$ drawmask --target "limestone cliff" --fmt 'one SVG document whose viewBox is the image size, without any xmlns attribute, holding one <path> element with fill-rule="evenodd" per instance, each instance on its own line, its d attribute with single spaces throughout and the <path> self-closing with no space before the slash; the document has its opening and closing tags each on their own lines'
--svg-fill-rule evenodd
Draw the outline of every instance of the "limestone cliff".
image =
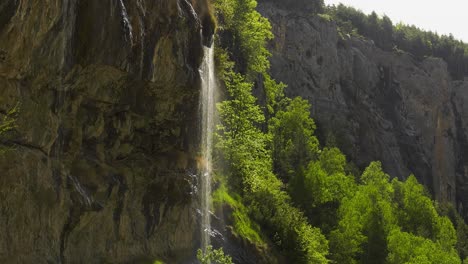
<svg viewBox="0 0 468 264">
<path fill-rule="evenodd" d="M 340 35 L 334 22 L 314 15 L 305 7 L 301 9 L 281 5 L 268 1 L 260 1 L 259 11 L 271 21 L 275 38 L 269 46 L 273 56 L 271 60 L 271 71 L 274 78 L 287 84 L 286 92 L 287 96 L 301 96 L 311 101 L 313 116 L 318 124 L 322 141 L 333 141 L 361 168 L 373 160 L 381 160 L 385 169 L 389 174 L 403 179 L 412 173 L 434 193 L 437 199 L 454 203 L 466 219 L 468 212 L 468 81 L 452 81 L 444 61 L 437 58 L 427 58 L 422 61 L 416 60 L 411 54 L 384 51 L 376 47 L 372 41 L 367 39 Z"/>
<path fill-rule="evenodd" d="M 198 235 L 195 209 L 195 178 L 188 173 L 194 165 L 192 158 L 196 150 L 197 106 L 200 78 L 198 69 L 203 55 L 202 42 L 210 39 L 214 28 L 206 17 L 208 8 L 205 1 L 173 0 L 51 0 L 41 1 L 5 0 L 0 3 L 0 118 L 16 106 L 18 110 L 14 129 L 1 137 L 0 173 L 0 263 L 139 263 L 149 263 L 157 258 L 173 263 L 184 261 L 194 252 Z"/>
</svg>

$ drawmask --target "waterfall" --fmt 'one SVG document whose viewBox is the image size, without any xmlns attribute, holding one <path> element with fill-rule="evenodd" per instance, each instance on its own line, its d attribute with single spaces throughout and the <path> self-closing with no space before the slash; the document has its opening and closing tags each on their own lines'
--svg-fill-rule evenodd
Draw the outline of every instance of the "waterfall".
<svg viewBox="0 0 468 264">
<path fill-rule="evenodd" d="M 133 29 L 128 15 L 127 10 L 123 1 L 124 0 L 119 0 L 121 11 L 123 22 L 124 27 L 127 32 L 126 32 L 130 38 L 128 40 L 132 46 L 133 44 Z"/>
<path fill-rule="evenodd" d="M 201 145 L 201 159 L 199 163 L 199 169 L 201 186 L 200 191 L 201 219 L 201 246 L 204 251 L 210 243 L 210 236 L 212 232 L 210 219 L 211 193 L 212 163 L 212 149 L 215 109 L 215 93 L 217 86 L 214 69 L 214 50 L 213 46 L 209 48 L 205 46 L 204 51 L 204 59 L 200 69 L 200 73 L 202 78 L 202 88 L 199 103 L 201 118 L 201 137 L 200 141 Z"/>
</svg>

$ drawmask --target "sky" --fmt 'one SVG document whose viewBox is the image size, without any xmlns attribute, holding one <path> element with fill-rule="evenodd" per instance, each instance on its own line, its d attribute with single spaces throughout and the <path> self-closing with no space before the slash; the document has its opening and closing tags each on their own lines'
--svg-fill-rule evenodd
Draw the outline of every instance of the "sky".
<svg viewBox="0 0 468 264">
<path fill-rule="evenodd" d="M 374 11 L 379 15 L 385 14 L 390 17 L 394 24 L 401 22 L 412 25 L 412 24 L 422 29 L 431 31 L 447 35 L 453 33 L 454 37 L 468 43 L 468 0 L 377 0 L 325 0 L 325 4 L 338 4 L 340 3 L 357 8 L 368 14 Z"/>
</svg>

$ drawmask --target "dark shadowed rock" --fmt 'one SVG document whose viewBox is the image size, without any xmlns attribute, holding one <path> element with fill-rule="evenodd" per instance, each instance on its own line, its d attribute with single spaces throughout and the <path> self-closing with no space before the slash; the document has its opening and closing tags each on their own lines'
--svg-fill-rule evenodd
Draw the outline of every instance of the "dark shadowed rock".
<svg viewBox="0 0 468 264">
<path fill-rule="evenodd" d="M 173 264 L 191 257 L 197 247 L 196 198 L 195 180 L 190 174 L 193 164 L 192 158 L 196 150 L 197 112 L 200 78 L 198 69 L 203 56 L 201 19 L 207 16 L 207 1 L 198 1 L 195 7 L 187 0 L 130 1 L 126 0 L 75 0 L 23 1 L 5 0 L 0 5 L 0 118 L 17 105 L 19 110 L 15 129 L 1 139 L 2 146 L 9 147 L 0 156 L 0 263 L 139 263 L 150 263 L 158 258 Z M 215 27 L 205 20 L 205 28 Z M 167 160 L 167 153 L 172 153 L 173 160 Z M 212 29 L 203 35 L 209 39 Z"/>
</svg>

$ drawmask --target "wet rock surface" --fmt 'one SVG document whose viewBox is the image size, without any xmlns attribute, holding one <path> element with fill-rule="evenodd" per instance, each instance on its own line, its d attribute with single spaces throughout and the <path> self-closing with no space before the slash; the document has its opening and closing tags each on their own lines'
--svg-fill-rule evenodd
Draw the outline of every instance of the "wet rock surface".
<svg viewBox="0 0 468 264">
<path fill-rule="evenodd" d="M 321 142 L 333 142 L 342 149 L 349 158 L 362 168 L 374 160 L 382 160 L 384 168 L 390 175 L 404 179 L 412 172 L 433 193 L 438 200 L 452 202 L 463 216 L 468 217 L 468 174 L 467 132 L 468 112 L 468 81 L 453 82 L 447 70 L 447 65 L 443 60 L 436 58 L 427 58 L 419 62 L 408 53 L 386 52 L 376 47 L 371 40 L 340 35 L 335 24 L 305 11 L 262 0 L 259 5 L 259 11 L 271 21 L 275 38 L 270 44 L 271 58 L 271 72 L 273 77 L 287 84 L 286 92 L 287 96 L 302 96 L 311 102 L 313 116 L 318 124 Z"/>
<path fill-rule="evenodd" d="M 200 0 L 196 5 L 188 0 L 131 1 L 125 0 L 67 0 L 25 1 L 5 0 L 0 5 L 0 118 L 15 107 L 19 108 L 15 129 L 2 136 L 0 162 L 0 263 L 149 263 L 158 258 L 175 264 L 191 257 L 197 246 L 196 199 L 195 178 L 190 176 L 195 167 L 193 159 L 197 148 L 197 110 L 200 79 L 198 68 L 203 56 L 201 25 L 206 2 Z"/>
</svg>

